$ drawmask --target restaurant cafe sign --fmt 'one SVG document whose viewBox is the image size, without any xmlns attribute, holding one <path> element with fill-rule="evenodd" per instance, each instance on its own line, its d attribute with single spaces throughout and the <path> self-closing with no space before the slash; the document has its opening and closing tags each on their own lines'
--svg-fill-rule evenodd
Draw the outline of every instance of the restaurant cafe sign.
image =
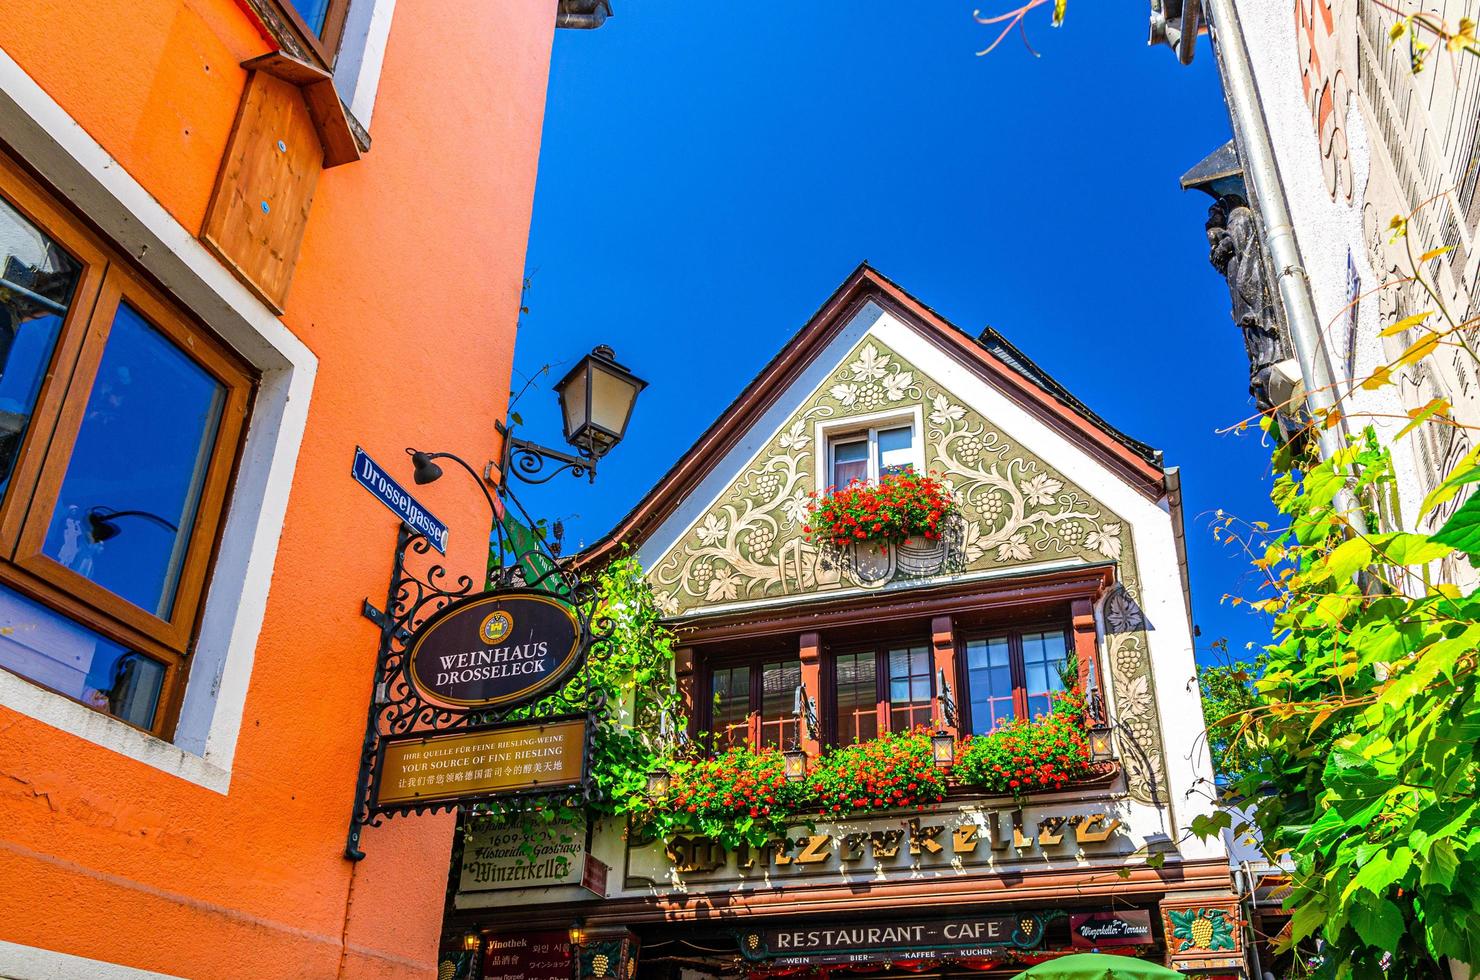
<svg viewBox="0 0 1480 980">
<path fill-rule="evenodd" d="M 967 913 L 945 918 L 869 922 L 845 921 L 772 926 L 739 931 L 735 937 L 745 959 L 778 968 L 883 963 L 915 964 L 946 960 L 994 960 L 1007 949 L 1028 950 L 1041 948 L 1050 922 L 1069 917 L 1072 946 L 1076 949 L 1154 945 L 1149 911 L 1129 909 L 1071 914 L 1062 910 Z"/>
<path fill-rule="evenodd" d="M 751 961 L 769 960 L 775 966 L 816 966 L 949 958 L 991 958 L 1001 948 L 1033 949 L 1041 944 L 1048 922 L 1063 915 L 1062 911 L 959 915 L 949 918 L 868 923 L 846 922 L 784 926 L 741 931 L 737 936 L 742 956 Z"/>
</svg>

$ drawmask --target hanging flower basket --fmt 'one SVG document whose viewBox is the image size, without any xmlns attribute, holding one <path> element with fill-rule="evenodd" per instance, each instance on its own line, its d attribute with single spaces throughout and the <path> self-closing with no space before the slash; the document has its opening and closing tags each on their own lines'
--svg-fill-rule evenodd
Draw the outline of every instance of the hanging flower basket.
<svg viewBox="0 0 1480 980">
<path fill-rule="evenodd" d="M 906 471 L 884 475 L 876 484 L 855 480 L 841 488 L 831 488 L 814 499 L 804 531 L 813 543 L 841 551 L 861 543 L 896 546 L 897 557 L 904 561 L 906 553 L 916 567 L 929 570 L 911 574 L 925 574 L 938 568 L 944 559 L 943 524 L 956 510 L 956 505 L 944 483 L 934 475 Z"/>
</svg>

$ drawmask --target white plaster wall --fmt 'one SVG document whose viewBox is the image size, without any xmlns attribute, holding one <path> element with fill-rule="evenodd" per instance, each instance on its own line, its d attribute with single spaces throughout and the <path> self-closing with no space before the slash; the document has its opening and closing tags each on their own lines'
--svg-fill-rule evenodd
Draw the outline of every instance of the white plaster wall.
<svg viewBox="0 0 1480 980">
<path fill-rule="evenodd" d="M 1262 0 L 1236 0 L 1259 90 L 1260 103 L 1271 137 L 1297 237 L 1303 265 L 1311 284 L 1332 376 L 1342 382 L 1363 379 L 1391 359 L 1380 338 L 1378 274 L 1371 264 L 1363 207 L 1369 195 L 1373 163 L 1373 142 L 1354 91 L 1343 113 L 1353 184 L 1352 202 L 1333 200 L 1325 181 L 1317 134 L 1303 92 L 1293 5 Z M 1390 385 L 1375 392 L 1358 390 L 1347 396 L 1342 409 L 1351 419 L 1349 431 L 1360 432 L 1369 422 L 1392 447 L 1404 520 L 1412 524 L 1425 493 L 1413 440 L 1392 441 L 1407 419 L 1397 386 Z M 1347 258 L 1349 253 L 1361 281 L 1354 370 L 1348 379 L 1344 363 L 1347 344 Z M 1373 212 L 1384 239 L 1388 219 L 1406 209 L 1384 201 Z M 1358 83 L 1354 64 L 1347 66 L 1348 83 L 1354 90 Z M 1349 10 L 1337 31 L 1355 31 Z M 1343 43 L 1351 51 L 1356 37 L 1343 34 Z M 1337 8 L 1356 0 L 1337 0 Z"/>
</svg>

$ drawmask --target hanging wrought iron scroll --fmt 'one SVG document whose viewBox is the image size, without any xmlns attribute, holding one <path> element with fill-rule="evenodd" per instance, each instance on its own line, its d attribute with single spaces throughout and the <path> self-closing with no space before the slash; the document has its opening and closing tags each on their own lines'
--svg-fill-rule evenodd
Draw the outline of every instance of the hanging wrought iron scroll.
<svg viewBox="0 0 1480 980">
<path fill-rule="evenodd" d="M 572 803 L 592 802 L 600 790 L 587 778 L 605 695 L 589 681 L 588 658 L 602 656 L 613 624 L 596 613 L 596 588 L 563 565 L 537 534 L 515 540 L 504 520 L 505 508 L 513 508 L 528 528 L 536 525 L 505 486 L 498 499 L 486 494 L 495 517 L 486 576 L 480 581 L 466 574 L 452 579 L 424 533 L 400 524 L 384 611 L 365 599 L 363 613 L 381 628 L 375 676 L 345 854 L 350 860 L 362 860 L 361 831 L 392 815 L 445 811 L 481 802 L 556 798 Z M 457 646 L 471 631 L 474 643 Z"/>
</svg>

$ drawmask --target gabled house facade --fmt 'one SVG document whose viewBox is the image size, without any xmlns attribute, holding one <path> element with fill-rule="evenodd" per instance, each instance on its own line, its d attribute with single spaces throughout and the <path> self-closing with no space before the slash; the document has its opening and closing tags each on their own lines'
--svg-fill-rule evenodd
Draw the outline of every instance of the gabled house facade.
<svg viewBox="0 0 1480 980">
<path fill-rule="evenodd" d="M 763 845 L 724 846 L 693 834 L 658 839 L 612 820 L 590 827 L 585 849 L 607 879 L 533 887 L 475 881 L 455 871 L 452 921 L 484 935 L 485 976 L 501 976 L 498 958 L 524 935 L 619 943 L 604 960 L 652 977 L 806 975 L 821 971 L 861 977 L 901 968 L 932 975 L 1013 975 L 1027 964 L 1093 948 L 1162 961 L 1201 975 L 1242 976 L 1243 939 L 1222 843 L 1190 834 L 1191 820 L 1210 811 L 1211 771 L 1202 745 L 1176 469 L 1093 413 L 996 332 L 968 336 L 867 265 L 857 270 L 624 521 L 580 559 L 594 566 L 626 546 L 634 550 L 681 645 L 674 671 L 692 746 L 715 753 L 737 746 L 790 750 L 794 764 L 810 769 L 829 750 L 923 727 L 951 786 L 940 803 L 808 816 Z M 1086 694 L 1094 765 L 1054 791 L 987 792 L 952 776 L 952 759 L 1005 723 L 1049 714 L 1066 686 Z M 938 533 L 881 545 L 822 542 L 811 527 L 818 495 L 856 480 L 868 487 L 901 472 L 934 475 L 956 502 Z"/>
</svg>

